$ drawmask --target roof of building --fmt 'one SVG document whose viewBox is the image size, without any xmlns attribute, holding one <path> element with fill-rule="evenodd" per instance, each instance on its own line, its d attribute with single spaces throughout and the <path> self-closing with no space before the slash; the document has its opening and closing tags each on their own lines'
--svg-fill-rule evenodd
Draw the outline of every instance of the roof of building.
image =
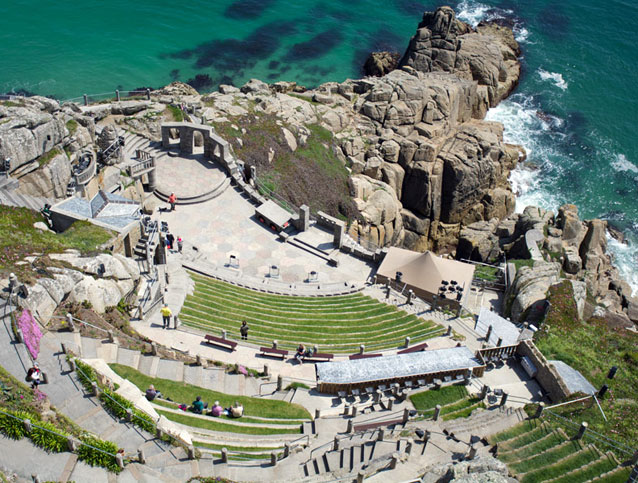
<svg viewBox="0 0 638 483">
<path fill-rule="evenodd" d="M 565 383 L 567 387 L 572 394 L 579 392 L 590 395 L 595 393 L 597 391 L 592 384 L 577 370 L 562 361 L 556 360 L 549 360 L 548 362 L 554 366 Z"/>
<path fill-rule="evenodd" d="M 401 378 L 455 370 L 466 369 L 483 365 L 466 346 L 450 348 L 371 358 L 333 362 L 317 364 L 317 377 L 321 382 L 331 384 L 347 384 Z"/>
<path fill-rule="evenodd" d="M 74 215 L 79 219 L 87 219 L 91 221 L 93 220 L 119 231 L 140 218 L 139 203 L 125 197 L 100 190 L 90 201 L 83 198 L 73 197 L 63 201 L 51 208 L 55 211 L 63 211 L 69 215 Z"/>
<path fill-rule="evenodd" d="M 439 257 L 429 251 L 421 253 L 390 246 L 387 254 L 378 269 L 377 274 L 394 280 L 397 272 L 402 272 L 402 282 L 433 294 L 437 294 L 443 281 L 455 281 L 467 292 L 471 286 L 475 267 L 471 264 Z"/>
<path fill-rule="evenodd" d="M 484 336 L 487 334 L 489 326 L 493 326 L 488 343 L 496 347 L 499 338 L 502 338 L 501 346 L 508 346 L 515 345 L 519 342 L 521 331 L 511 322 L 485 307 L 482 306 L 478 319 L 475 330 L 479 335 Z"/>
</svg>

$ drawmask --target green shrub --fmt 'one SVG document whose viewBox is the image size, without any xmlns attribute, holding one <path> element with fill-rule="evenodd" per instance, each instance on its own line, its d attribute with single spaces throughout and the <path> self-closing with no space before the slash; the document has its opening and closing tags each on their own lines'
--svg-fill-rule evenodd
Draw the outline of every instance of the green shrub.
<svg viewBox="0 0 638 483">
<path fill-rule="evenodd" d="M 33 443 L 49 452 L 59 453 L 60 452 L 67 451 L 67 435 L 52 424 L 48 422 L 38 422 L 37 425 L 34 425 L 29 436 Z"/>
<path fill-rule="evenodd" d="M 25 436 L 26 432 L 23 422 L 9 415 L 0 413 L 0 431 L 9 438 L 16 440 L 20 440 Z M 11 412 L 14 416 L 22 418 L 31 419 L 31 415 L 27 413 L 17 412 Z"/>
<path fill-rule="evenodd" d="M 72 119 L 68 121 L 67 120 L 66 126 L 71 136 L 75 133 L 78 127 L 78 122 Z"/>
<path fill-rule="evenodd" d="M 109 441 L 105 441 L 94 437 L 86 435 L 81 437 L 81 442 L 86 444 L 81 444 L 78 449 L 78 458 L 83 461 L 92 466 L 100 466 L 108 469 L 119 474 L 120 470 L 117 464 L 114 456 L 117 452 L 118 448 L 116 444 Z"/>
</svg>

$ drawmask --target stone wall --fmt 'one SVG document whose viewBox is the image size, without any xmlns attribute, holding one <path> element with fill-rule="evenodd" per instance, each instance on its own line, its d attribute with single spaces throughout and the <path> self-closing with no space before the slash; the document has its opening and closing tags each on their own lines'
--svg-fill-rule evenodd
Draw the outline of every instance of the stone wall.
<svg viewBox="0 0 638 483">
<path fill-rule="evenodd" d="M 570 396 L 571 393 L 564 382 L 562 378 L 554 367 L 546 359 L 531 340 L 523 340 L 518 347 L 517 354 L 521 356 L 526 356 L 530 359 L 537 369 L 536 379 L 544 390 L 548 393 L 551 400 L 556 403 L 561 401 Z"/>
</svg>

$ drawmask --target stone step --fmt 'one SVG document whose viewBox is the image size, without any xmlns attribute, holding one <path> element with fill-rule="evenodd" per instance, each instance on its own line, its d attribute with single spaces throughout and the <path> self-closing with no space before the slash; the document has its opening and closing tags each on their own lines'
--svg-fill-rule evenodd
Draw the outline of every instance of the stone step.
<svg viewBox="0 0 638 483">
<path fill-rule="evenodd" d="M 269 440 L 262 440 L 259 435 L 247 435 L 237 434 L 235 435 L 241 437 L 243 436 L 251 438 L 243 438 L 234 440 L 232 439 L 220 438 L 215 435 L 202 435 L 198 433 L 193 433 L 193 440 L 194 442 L 241 447 L 280 447 L 287 442 L 295 441 L 294 439 L 289 441 Z M 234 433 L 222 433 L 225 434 L 236 434 Z"/>
<path fill-rule="evenodd" d="M 266 422 L 262 423 L 242 422 L 241 417 L 240 419 L 220 418 L 214 418 L 211 416 L 192 413 L 187 413 L 177 408 L 174 409 L 151 403 L 156 408 L 173 414 L 186 415 L 191 418 L 207 421 L 214 421 L 232 426 L 251 427 L 255 427 L 255 426 L 267 428 L 290 429 L 300 426 L 298 422 L 294 422 L 288 425 L 281 424 L 267 423 Z M 195 429 L 189 425 L 188 427 Z"/>
<path fill-rule="evenodd" d="M 285 434 L 263 435 L 257 435 L 227 432 L 218 431 L 214 431 L 182 425 L 178 423 L 174 423 L 178 426 L 189 431 L 195 439 L 216 444 L 227 444 L 233 446 L 276 446 L 299 439 L 303 435 L 299 434 Z M 260 442 L 266 442 L 269 444 L 260 444 Z"/>
</svg>

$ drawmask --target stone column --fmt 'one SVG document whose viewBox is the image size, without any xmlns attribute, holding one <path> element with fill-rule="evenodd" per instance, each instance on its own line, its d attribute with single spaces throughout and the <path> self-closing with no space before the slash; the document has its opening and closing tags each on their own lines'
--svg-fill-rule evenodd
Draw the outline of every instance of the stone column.
<svg viewBox="0 0 638 483">
<path fill-rule="evenodd" d="M 92 395 L 95 397 L 99 397 L 100 395 L 100 390 L 96 382 L 93 382 L 92 385 Z"/>
<path fill-rule="evenodd" d="M 283 389 L 283 377 L 280 375 L 278 375 L 277 380 L 277 391 L 282 391 Z"/>
<path fill-rule="evenodd" d="M 359 470 L 357 474 L 356 481 L 358 483 L 363 483 L 365 478 L 366 473 L 365 472 L 364 470 Z"/>
<path fill-rule="evenodd" d="M 480 399 L 482 400 L 486 398 L 488 392 L 488 388 L 489 389 L 487 385 L 483 385 L 482 389 L 481 387 Z"/>
<path fill-rule="evenodd" d="M 402 420 L 404 424 L 408 422 L 410 413 L 410 409 L 406 407 L 404 410 Z"/>
<path fill-rule="evenodd" d="M 290 456 L 291 444 L 288 442 L 286 442 L 284 446 L 284 451 L 283 455 L 285 459 L 286 458 Z"/>
<path fill-rule="evenodd" d="M 392 456 L 391 462 L 390 465 L 390 469 L 395 469 L 397 465 L 399 459 L 399 455 L 396 453 L 395 452 Z"/>
<path fill-rule="evenodd" d="M 365 346 L 364 344 L 360 344 L 359 349 L 359 354 L 363 354 L 365 350 Z"/>
<path fill-rule="evenodd" d="M 162 147 L 167 150 L 170 146 L 170 128 L 162 126 L 161 130 L 162 140 Z"/>
<path fill-rule="evenodd" d="M 576 439 L 582 439 L 584 435 L 588 428 L 588 423 L 586 422 L 582 422 L 578 432 L 575 438 Z"/>
<path fill-rule="evenodd" d="M 189 445 L 187 449 L 188 459 L 193 460 L 196 458 L 196 454 L 195 449 L 193 445 Z"/>
<path fill-rule="evenodd" d="M 68 313 L 67 312 L 66 317 L 69 328 L 71 332 L 77 332 L 78 330 L 75 325 L 74 323 L 72 314 Z"/>
<path fill-rule="evenodd" d="M 500 403 L 500 406 L 504 406 L 506 404 L 508 397 L 508 393 L 504 392 L 503 392 Z"/>
<path fill-rule="evenodd" d="M 309 216 L 310 214 L 310 210 L 308 206 L 304 204 L 299 209 L 299 220 L 300 226 L 297 228 L 301 231 L 307 231 L 310 226 L 310 220 Z"/>
<path fill-rule="evenodd" d="M 223 463 L 228 463 L 228 452 L 227 448 L 222 448 L 221 453 L 221 458 Z"/>
<path fill-rule="evenodd" d="M 383 428 L 380 428 L 378 433 L 377 440 L 378 441 L 382 441 L 384 440 L 385 432 Z"/>
<path fill-rule="evenodd" d="M 334 236 L 333 243 L 336 249 L 340 249 L 343 245 L 344 238 L 345 232 L 345 224 L 341 221 L 334 225 Z"/>
<path fill-rule="evenodd" d="M 408 335 L 406 338 L 405 336 L 405 348 L 408 348 L 410 344 L 411 339 Z"/>
<path fill-rule="evenodd" d="M 140 464 L 146 464 L 146 459 L 144 451 L 142 448 L 138 449 L 138 460 Z"/>
<path fill-rule="evenodd" d="M 121 98 L 120 97 L 120 91 L 118 90 L 115 91 L 116 101 L 119 102 L 120 102 Z"/>
<path fill-rule="evenodd" d="M 148 178 L 149 188 L 150 191 L 154 191 L 157 186 L 157 182 L 156 171 L 154 167 L 152 170 L 147 173 Z"/>
<path fill-rule="evenodd" d="M 534 417 L 537 418 L 543 417 L 542 416 L 545 405 L 543 402 L 540 402 L 538 406 Z"/>
<path fill-rule="evenodd" d="M 180 126 L 180 150 L 182 154 L 193 154 L 193 147 L 194 139 L 193 141 L 194 134 L 193 129 L 185 126 Z"/>
<path fill-rule="evenodd" d="M 122 469 L 124 468 L 124 464 L 123 457 L 121 453 L 117 453 L 115 457 L 116 463 L 120 469 Z"/>
<path fill-rule="evenodd" d="M 438 420 L 441 411 L 441 407 L 440 405 L 436 405 L 434 414 L 433 419 L 434 421 Z"/>
<path fill-rule="evenodd" d="M 473 445 L 471 445 L 469 450 L 467 459 L 472 460 L 476 457 L 477 452 L 477 448 Z"/>
<path fill-rule="evenodd" d="M 24 427 L 26 432 L 29 433 L 32 431 L 32 424 L 30 420 L 28 419 L 24 419 L 23 422 Z"/>
<path fill-rule="evenodd" d="M 407 441 L 406 448 L 405 450 L 406 454 L 410 455 L 412 451 L 414 444 L 414 440 L 411 438 L 410 437 Z"/>
<path fill-rule="evenodd" d="M 352 433 L 354 430 L 354 424 L 352 419 L 350 419 L 347 424 L 347 428 L 346 432 L 348 433 Z"/>
</svg>

